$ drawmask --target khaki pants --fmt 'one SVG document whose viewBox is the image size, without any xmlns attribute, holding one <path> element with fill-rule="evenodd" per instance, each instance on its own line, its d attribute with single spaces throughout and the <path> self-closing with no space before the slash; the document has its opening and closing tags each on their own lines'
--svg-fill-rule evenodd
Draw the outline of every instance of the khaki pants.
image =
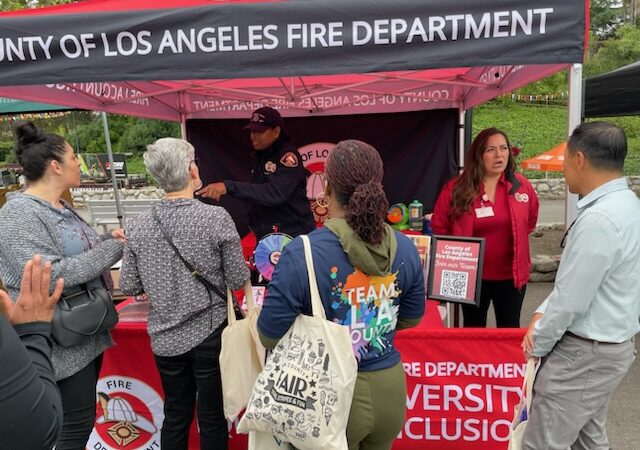
<svg viewBox="0 0 640 450">
<path fill-rule="evenodd" d="M 524 449 L 529 450 L 609 450 L 605 426 L 610 401 L 615 390 L 635 359 L 635 347 L 633 341 L 617 344 L 602 344 L 595 342 L 588 342 L 571 336 L 565 335 L 544 359 L 535 381 L 531 412 L 524 436 Z"/>
</svg>

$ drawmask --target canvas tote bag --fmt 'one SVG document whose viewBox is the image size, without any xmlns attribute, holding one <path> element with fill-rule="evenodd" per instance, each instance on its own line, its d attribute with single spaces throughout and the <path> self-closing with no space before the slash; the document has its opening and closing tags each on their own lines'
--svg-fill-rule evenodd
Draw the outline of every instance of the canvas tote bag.
<svg viewBox="0 0 640 450">
<path fill-rule="evenodd" d="M 533 358 L 529 358 L 527 362 L 523 383 L 521 400 L 516 406 L 514 412 L 514 417 L 510 429 L 510 436 L 508 450 L 521 450 L 523 447 L 523 438 L 531 408 L 533 392 L 533 386 L 538 369 L 540 364 Z"/>
<path fill-rule="evenodd" d="M 236 319 L 233 305 L 234 305 L 233 293 L 227 288 L 228 308 L 227 306 L 228 324 L 222 332 L 222 339 L 221 350 L 219 358 L 223 393 L 224 413 L 226 418 L 232 421 L 236 419 L 240 413 L 246 406 L 252 391 L 253 386 L 264 361 L 264 349 L 257 338 L 257 331 L 252 332 L 252 327 L 256 327 L 259 310 L 253 300 L 251 284 L 247 281 L 244 287 L 247 306 L 247 318 L 240 320 Z"/>
<path fill-rule="evenodd" d="M 272 434 L 255 431 L 250 431 L 248 439 L 248 450 L 291 450 L 292 448 L 289 443 L 279 440 L 274 436 Z"/>
<path fill-rule="evenodd" d="M 259 375 L 245 413 L 238 426 L 240 432 L 258 431 L 271 434 L 280 441 L 289 442 L 297 448 L 303 450 L 347 450 L 346 430 L 357 374 L 357 363 L 352 350 L 349 328 L 326 320 L 325 312 L 318 291 L 308 237 L 302 235 L 311 296 L 312 316 L 299 315 L 269 357 L 263 371 Z"/>
</svg>

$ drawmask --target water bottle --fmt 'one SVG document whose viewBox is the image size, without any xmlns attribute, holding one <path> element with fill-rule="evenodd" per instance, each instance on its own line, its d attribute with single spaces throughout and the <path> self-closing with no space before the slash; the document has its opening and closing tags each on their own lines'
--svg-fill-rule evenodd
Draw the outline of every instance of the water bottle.
<svg viewBox="0 0 640 450">
<path fill-rule="evenodd" d="M 417 200 L 413 200 L 409 205 L 410 225 L 410 229 L 413 230 L 422 231 L 423 227 L 423 204 Z"/>
<path fill-rule="evenodd" d="M 433 236 L 433 231 L 431 225 L 432 212 L 424 215 L 423 220 L 423 233 L 424 235 Z"/>
</svg>

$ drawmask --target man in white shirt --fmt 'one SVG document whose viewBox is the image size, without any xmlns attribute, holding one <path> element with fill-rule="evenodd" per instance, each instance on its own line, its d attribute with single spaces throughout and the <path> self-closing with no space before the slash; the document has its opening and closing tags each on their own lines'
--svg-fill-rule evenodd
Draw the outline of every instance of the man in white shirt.
<svg viewBox="0 0 640 450">
<path fill-rule="evenodd" d="M 577 218 L 567 231 L 566 243 L 552 292 L 535 313 L 523 342 L 523 349 L 528 357 L 543 358 L 534 386 L 533 402 L 524 438 L 524 448 L 530 450 L 609 450 L 605 426 L 610 399 L 635 358 L 634 336 L 640 329 L 640 201 L 629 188 L 623 174 L 623 166 L 627 151 L 626 137 L 623 130 L 605 121 L 581 124 L 569 139 L 564 162 L 564 174 L 569 191 L 580 195 Z"/>
</svg>

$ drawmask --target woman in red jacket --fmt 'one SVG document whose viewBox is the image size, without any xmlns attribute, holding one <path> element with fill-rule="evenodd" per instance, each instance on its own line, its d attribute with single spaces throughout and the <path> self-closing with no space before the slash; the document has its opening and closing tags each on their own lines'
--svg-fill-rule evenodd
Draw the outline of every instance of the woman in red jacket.
<svg viewBox="0 0 640 450">
<path fill-rule="evenodd" d="M 508 138 L 505 133 L 495 128 L 488 128 L 478 133 L 467 154 L 464 171 L 445 185 L 436 203 L 432 219 L 432 227 L 435 234 L 485 238 L 485 248 L 480 301 L 479 307 L 467 304 L 462 307 L 465 327 L 485 327 L 489 304 L 493 300 L 497 327 L 520 327 L 520 312 L 530 271 L 529 234 L 534 230 L 537 220 L 539 206 L 537 196 L 529 181 L 522 175 L 515 172 L 515 161 Z"/>
</svg>

